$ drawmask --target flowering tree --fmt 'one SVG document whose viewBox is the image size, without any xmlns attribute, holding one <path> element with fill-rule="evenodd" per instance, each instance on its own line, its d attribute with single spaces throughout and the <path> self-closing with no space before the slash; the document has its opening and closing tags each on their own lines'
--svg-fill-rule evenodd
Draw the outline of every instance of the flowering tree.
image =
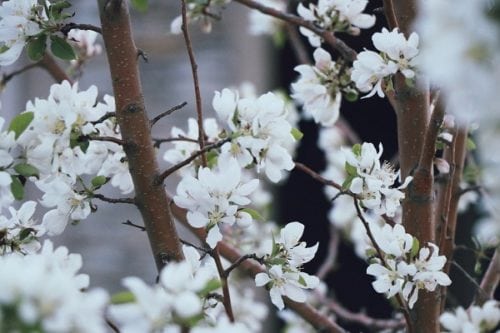
<svg viewBox="0 0 500 333">
<path fill-rule="evenodd" d="M 268 309 L 252 297 L 256 286 L 269 290 L 270 299 L 291 332 L 344 332 L 343 323 L 356 322 L 370 331 L 425 333 L 443 331 L 450 332 L 498 332 L 500 308 L 493 296 L 500 280 L 499 228 L 496 210 L 499 191 L 493 173 L 499 161 L 486 149 L 497 137 L 497 106 L 494 95 L 499 82 L 500 3 L 493 1 L 384 1 L 382 9 L 388 26 L 372 36 L 373 45 L 358 53 L 339 38 L 345 34 L 356 35 L 375 24 L 375 15 L 365 12 L 367 0 L 321 0 L 292 7 L 282 0 L 209 0 L 180 0 L 181 14 L 171 23 L 171 31 L 184 36 L 192 69 L 197 115 L 188 120 L 187 129 L 172 127 L 170 138 L 152 139 L 151 127 L 185 105 L 178 105 L 150 120 L 146 113 L 137 64 L 144 55 L 133 42 L 127 1 L 98 0 L 101 27 L 71 22 L 70 1 L 9 0 L 0 5 L 0 66 L 14 64 L 24 51 L 32 62 L 22 69 L 3 76 L 4 83 L 36 65 L 45 68 L 57 82 L 50 87 L 49 97 L 32 100 L 6 127 L 0 117 L 0 332 L 259 332 Z M 196 61 L 187 24 L 198 22 L 209 33 L 213 20 L 221 17 L 224 7 L 236 3 L 252 8 L 250 32 L 254 34 L 286 34 L 304 63 L 294 68 L 298 75 L 289 95 L 272 91 L 259 96 L 244 90 L 220 87 L 211 100 L 217 118 L 206 118 L 203 113 Z M 335 235 L 342 233 L 367 263 L 366 274 L 373 277 L 373 289 L 393 301 L 394 315 L 392 319 L 378 319 L 351 312 L 331 298 L 322 280 L 333 268 L 335 244 L 316 275 L 305 272 L 301 267 L 314 259 L 319 244 L 309 245 L 301 239 L 308 221 L 291 221 L 280 228 L 268 219 L 271 199 L 262 183 L 280 183 L 294 167 L 322 184 L 333 205 L 329 215 Z M 123 278 L 124 292 L 109 296 L 103 289 L 88 290 L 88 276 L 79 273 L 82 258 L 63 247 L 54 248 L 49 238 L 67 231 L 69 223 L 90 218 L 97 201 L 135 205 L 142 215 L 144 226 L 130 225 L 146 230 L 159 274 L 156 285 L 149 285 L 135 277 Z M 477 284 L 477 296 L 467 309 L 446 303 L 453 256 L 458 213 L 465 202 L 483 201 L 486 218 L 477 226 L 478 253 L 494 253 Z M 360 141 L 339 114 L 343 99 L 387 98 L 397 115 L 399 156 L 393 162 L 381 161 L 383 146 Z M 74 70 L 103 50 L 95 43 L 97 34 L 102 36 L 115 95 L 99 100 L 96 86 L 82 92 L 54 56 Z M 309 118 L 321 125 L 319 145 L 324 151 L 329 165 L 322 175 L 294 159 L 294 149 L 302 136 L 297 124 L 299 117 Z M 174 219 L 190 228 L 200 241 L 198 245 L 180 240 Z M 37 201 L 24 201 L 24 185 L 32 182 L 42 195 Z M 165 192 L 164 181 L 175 172 L 181 176 L 175 195 Z M 158 167 L 156 146 L 170 144 L 162 158 L 172 166 L 163 171 Z M 472 137 L 484 151 L 481 163 L 474 162 Z M 115 187 L 124 197 L 110 199 L 101 192 L 106 187 Z M 147 0 L 134 0 L 131 5 L 147 11 Z M 314 48 L 311 63 L 304 40 Z M 44 213 L 40 222 L 32 217 L 37 209 Z"/>
</svg>

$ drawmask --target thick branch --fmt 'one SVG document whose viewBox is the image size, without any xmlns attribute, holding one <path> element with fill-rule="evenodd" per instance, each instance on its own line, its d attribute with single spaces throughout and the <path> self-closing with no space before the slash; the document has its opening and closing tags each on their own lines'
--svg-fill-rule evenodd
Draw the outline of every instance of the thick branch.
<svg viewBox="0 0 500 333">
<path fill-rule="evenodd" d="M 356 59 L 357 54 L 355 50 L 351 48 L 341 40 L 336 37 L 333 33 L 318 27 L 311 22 L 307 21 L 296 15 L 286 13 L 264 5 L 253 0 L 236 0 L 234 1 L 257 10 L 263 13 L 274 17 L 295 25 L 309 29 L 321 37 L 346 60 L 352 62 Z"/>
<path fill-rule="evenodd" d="M 40 67 L 46 70 L 53 78 L 56 82 L 61 82 L 66 80 L 72 84 L 73 83 L 72 81 L 63 69 L 59 66 L 55 60 L 50 54 L 46 53 L 42 59 L 42 60 L 37 63 Z"/>
<path fill-rule="evenodd" d="M 124 147 L 133 181 L 136 193 L 136 203 L 141 213 L 158 269 L 162 268 L 166 261 L 183 259 L 181 245 L 176 231 L 174 222 L 169 213 L 167 202 L 169 202 L 162 184 L 154 184 L 159 172 L 150 131 L 150 122 L 146 115 L 144 102 L 137 63 L 137 49 L 133 41 L 128 10 L 126 1 L 119 1 L 109 2 L 105 0 L 98 0 L 99 5 L 103 39 L 105 44 L 110 68 L 116 104 L 116 115 L 123 139 L 127 143 Z"/>
</svg>

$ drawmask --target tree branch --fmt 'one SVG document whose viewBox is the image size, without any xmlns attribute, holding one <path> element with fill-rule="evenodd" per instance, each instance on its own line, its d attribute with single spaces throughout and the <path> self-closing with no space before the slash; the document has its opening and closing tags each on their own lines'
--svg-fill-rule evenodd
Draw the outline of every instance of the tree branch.
<svg viewBox="0 0 500 333">
<path fill-rule="evenodd" d="M 345 59 L 350 62 L 353 62 L 356 58 L 357 52 L 335 36 L 333 33 L 318 27 L 311 22 L 305 20 L 298 16 L 291 14 L 289 14 L 261 4 L 253 0 L 236 0 L 234 1 L 251 8 L 255 9 L 263 13 L 274 17 L 295 25 L 309 29 L 324 39 L 326 43 L 330 45 L 334 49 Z"/>
<path fill-rule="evenodd" d="M 325 280 L 326 277 L 331 271 L 334 267 L 336 262 L 338 252 L 338 248 L 340 243 L 340 234 L 333 224 L 330 224 L 330 238 L 327 255 L 324 260 L 324 261 L 318 270 L 316 276 L 321 280 Z"/>
<path fill-rule="evenodd" d="M 45 53 L 44 57 L 36 64 L 42 68 L 46 70 L 53 78 L 56 82 L 68 81 L 71 85 L 73 82 L 66 73 L 57 63 L 51 55 L 47 53 Z"/>
<path fill-rule="evenodd" d="M 150 131 L 150 122 L 146 114 L 139 74 L 137 60 L 137 50 L 133 40 L 128 9 L 127 1 L 116 1 L 98 0 L 103 38 L 109 63 L 116 105 L 116 111 L 117 121 L 120 127 L 123 140 L 127 143 L 124 147 L 136 192 L 136 202 L 141 213 L 158 270 L 162 268 L 167 261 L 184 259 L 174 222 L 169 213 L 168 206 L 168 199 L 162 184 L 156 184 L 154 180 L 158 177 L 159 171 Z"/>
<path fill-rule="evenodd" d="M 105 196 L 101 194 L 93 193 L 91 198 L 95 198 L 105 202 L 112 203 L 116 203 L 133 204 L 135 205 L 136 203 L 134 198 L 110 198 Z"/>
<path fill-rule="evenodd" d="M 102 34 L 102 29 L 99 27 L 89 24 L 82 24 L 72 23 L 72 22 L 66 24 L 60 28 L 60 32 L 67 36 L 70 31 L 71 30 L 75 29 L 93 31 L 97 33 Z"/>
<path fill-rule="evenodd" d="M 497 247 L 492 258 L 487 270 L 481 281 L 480 287 L 483 292 L 477 294 L 475 303 L 479 305 L 483 305 L 487 301 L 494 298 L 494 294 L 499 284 L 500 280 L 500 249 Z"/>
<path fill-rule="evenodd" d="M 150 126 L 153 127 L 158 121 L 167 116 L 178 110 L 182 109 L 183 107 L 187 105 L 187 102 L 182 102 L 182 103 L 175 106 L 161 113 L 157 116 L 153 118 L 150 122 Z"/>
<path fill-rule="evenodd" d="M 202 105 L 198 74 L 198 66 L 196 62 L 187 24 L 187 9 L 186 0 L 181 0 L 181 8 L 182 22 L 181 29 L 183 33 L 185 43 L 188 53 L 191 66 L 195 95 L 197 115 L 198 127 L 198 139 L 200 148 L 203 152 L 205 145 L 205 134 L 204 130 L 203 121 Z M 207 165 L 207 159 L 204 151 L 201 155 L 202 164 L 205 168 Z"/>
</svg>

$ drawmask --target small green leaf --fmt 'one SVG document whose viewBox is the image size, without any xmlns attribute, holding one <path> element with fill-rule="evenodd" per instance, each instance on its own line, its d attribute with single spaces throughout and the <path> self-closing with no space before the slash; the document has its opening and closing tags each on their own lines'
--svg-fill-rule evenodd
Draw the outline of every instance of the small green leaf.
<svg viewBox="0 0 500 333">
<path fill-rule="evenodd" d="M 350 176 L 342 183 L 342 190 L 344 190 L 345 191 L 349 189 L 351 185 L 353 180 L 356 177 Z"/>
<path fill-rule="evenodd" d="M 345 169 L 348 175 L 351 176 L 358 176 L 357 169 L 357 168 L 353 166 L 346 162 L 345 165 Z"/>
<path fill-rule="evenodd" d="M 344 96 L 346 100 L 350 102 L 354 102 L 358 100 L 359 95 L 357 91 L 353 90 L 350 91 L 345 93 L 344 92 Z"/>
<path fill-rule="evenodd" d="M 137 10 L 142 12 L 146 12 L 148 9 L 148 0 L 131 0 L 132 6 Z"/>
<path fill-rule="evenodd" d="M 362 148 L 361 144 L 354 144 L 352 148 L 352 152 L 357 156 L 361 156 Z"/>
<path fill-rule="evenodd" d="M 133 293 L 129 291 L 122 291 L 124 292 L 119 292 L 112 295 L 111 298 L 111 304 L 122 304 L 135 302 L 136 299 Z"/>
<path fill-rule="evenodd" d="M 299 279 L 298 280 L 299 284 L 304 285 L 302 286 L 307 287 L 307 284 L 305 280 L 302 275 L 299 275 Z"/>
<path fill-rule="evenodd" d="M 252 218 L 253 219 L 259 221 L 264 221 L 264 219 L 262 215 L 257 211 L 253 209 L 249 208 L 242 208 L 244 209 L 240 209 L 240 211 L 248 213 Z"/>
<path fill-rule="evenodd" d="M 12 176 L 11 191 L 13 195 L 16 200 L 22 200 L 24 197 L 24 187 L 22 183 L 18 177 L 16 176 Z"/>
<path fill-rule="evenodd" d="M 415 237 L 413 237 L 413 241 L 411 250 L 411 254 L 412 258 L 417 256 L 420 249 L 420 245 L 419 240 Z"/>
<path fill-rule="evenodd" d="M 9 131 L 14 131 L 15 135 L 16 140 L 28 127 L 32 121 L 34 117 L 34 113 L 32 112 L 25 112 L 20 114 L 13 118 L 9 126 Z"/>
<path fill-rule="evenodd" d="M 29 58 L 33 61 L 38 61 L 42 59 L 45 53 L 46 47 L 47 35 L 43 34 L 40 34 L 42 35 L 30 39 L 28 43 L 27 44 L 27 54 Z"/>
<path fill-rule="evenodd" d="M 92 179 L 91 182 L 91 183 L 94 188 L 98 188 L 102 186 L 107 183 L 109 179 L 107 177 L 100 175 L 102 176 L 97 176 Z"/>
<path fill-rule="evenodd" d="M 65 60 L 72 60 L 76 58 L 76 55 L 71 45 L 65 40 L 64 39 L 54 35 L 50 35 L 51 43 L 51 50 L 54 55 L 59 58 Z"/>
<path fill-rule="evenodd" d="M 292 128 L 291 133 L 295 140 L 297 141 L 301 140 L 304 135 L 300 130 L 296 128 Z"/>
<path fill-rule="evenodd" d="M 19 238 L 21 241 L 25 240 L 25 239 L 33 234 L 34 234 L 35 230 L 32 228 L 25 228 L 24 230 L 23 228 L 19 234 Z"/>
<path fill-rule="evenodd" d="M 49 11 L 49 17 L 55 21 L 60 21 L 67 17 L 68 14 L 66 14 L 62 13 L 63 10 L 67 8 L 71 7 L 71 3 L 65 0 L 61 1 L 59 1 L 51 5 Z"/>
<path fill-rule="evenodd" d="M 477 147 L 474 141 L 469 137 L 468 139 L 467 137 L 466 145 L 468 150 L 475 150 Z"/>
<path fill-rule="evenodd" d="M 286 35 L 282 29 L 278 29 L 272 36 L 273 42 L 274 42 L 274 46 L 279 49 L 283 48 L 287 40 Z"/>
<path fill-rule="evenodd" d="M 210 293 L 220 288 L 221 287 L 221 283 L 220 280 L 216 279 L 212 279 L 206 283 L 204 288 L 198 292 L 198 295 L 202 296 L 200 297 L 205 297 Z"/>
<path fill-rule="evenodd" d="M 20 175 L 24 176 L 25 177 L 29 177 L 34 176 L 38 178 L 39 174 L 39 170 L 34 166 L 30 164 L 26 163 L 20 163 L 14 166 L 14 170 Z"/>
</svg>

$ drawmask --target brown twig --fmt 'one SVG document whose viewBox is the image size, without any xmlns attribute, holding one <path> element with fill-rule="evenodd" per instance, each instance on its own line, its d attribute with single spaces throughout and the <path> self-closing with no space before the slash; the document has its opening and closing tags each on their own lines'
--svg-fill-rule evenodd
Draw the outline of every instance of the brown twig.
<svg viewBox="0 0 500 333">
<path fill-rule="evenodd" d="M 390 29 L 391 30 L 399 26 L 394 12 L 393 0 L 383 0 L 383 4 L 384 12 L 388 25 Z"/>
<path fill-rule="evenodd" d="M 102 29 L 99 27 L 89 24 L 88 24 L 87 24 L 67 23 L 58 30 L 66 36 L 67 36 L 70 31 L 71 30 L 75 29 L 93 31 L 102 34 Z"/>
<path fill-rule="evenodd" d="M 133 227 L 140 230 L 141 231 L 145 232 L 146 230 L 146 228 L 145 227 L 134 223 L 129 220 L 125 220 L 127 221 L 121 223 L 124 225 L 125 225 Z"/>
<path fill-rule="evenodd" d="M 234 0 L 237 2 L 248 7 L 255 9 L 261 12 L 295 25 L 308 29 L 312 31 L 322 38 L 345 59 L 350 62 L 353 62 L 356 58 L 357 52 L 335 36 L 332 32 L 319 28 L 312 22 L 305 20 L 298 16 L 283 12 L 267 6 L 253 0 Z"/>
<path fill-rule="evenodd" d="M 178 110 L 182 109 L 183 107 L 187 105 L 187 102 L 182 102 L 182 103 L 175 106 L 161 113 L 155 117 L 151 120 L 150 121 L 150 126 L 153 127 L 158 121 L 167 116 Z"/>
<path fill-rule="evenodd" d="M 54 80 L 58 82 L 67 81 L 71 84 L 73 84 L 73 82 L 66 73 L 57 63 L 51 55 L 47 53 L 45 53 L 44 57 L 37 63 L 39 67 L 40 67 L 44 69 L 52 76 Z"/>
<path fill-rule="evenodd" d="M 242 256 L 228 267 L 228 268 L 225 269 L 224 274 L 227 278 L 231 272 L 235 269 L 239 267 L 243 262 L 249 259 L 252 259 L 260 263 L 261 264 L 263 264 L 263 258 L 261 257 L 259 257 L 255 254 L 247 254 Z"/>
<path fill-rule="evenodd" d="M 487 270 L 485 274 L 482 279 L 480 286 L 482 292 L 477 294 L 475 303 L 479 305 L 483 305 L 487 301 L 494 298 L 494 294 L 499 284 L 500 280 L 500 249 L 497 247 L 492 258 L 490 262 Z"/>
<path fill-rule="evenodd" d="M 95 198 L 108 203 L 118 203 L 129 204 L 133 204 L 135 205 L 136 203 L 134 198 L 110 198 L 105 196 L 101 194 L 93 193 L 91 198 Z"/>
<path fill-rule="evenodd" d="M 125 145 L 125 141 L 121 139 L 115 137 L 107 136 L 92 136 L 90 137 L 85 137 L 89 139 L 87 140 L 95 141 L 99 141 L 110 142 L 123 146 Z"/>
<path fill-rule="evenodd" d="M 101 123 L 110 118 L 116 117 L 116 113 L 114 112 L 108 112 L 100 118 L 97 120 L 90 123 L 94 125 Z"/>
<path fill-rule="evenodd" d="M 209 151 L 221 147 L 225 143 L 232 139 L 228 137 L 213 144 L 205 146 L 204 148 L 194 153 L 183 161 L 166 170 L 156 177 L 155 184 L 162 184 L 166 178 L 178 170 L 194 161 L 195 159 Z"/>
<path fill-rule="evenodd" d="M 232 308 L 231 299 L 229 290 L 228 279 L 228 275 L 226 275 L 226 272 L 223 267 L 221 257 L 218 248 L 217 244 L 211 253 L 210 253 L 215 262 L 217 270 L 221 280 L 221 285 L 223 293 L 223 299 L 222 301 L 224 308 L 229 320 L 233 323 L 235 320 Z"/>
<path fill-rule="evenodd" d="M 327 255 L 324 260 L 322 264 L 315 275 L 321 280 L 324 280 L 330 271 L 334 268 L 336 261 L 338 252 L 338 248 L 340 243 L 340 234 L 333 224 L 330 224 L 330 239 L 328 247 Z"/>
<path fill-rule="evenodd" d="M 37 63 L 31 63 L 19 69 L 7 74 L 2 74 L 2 78 L 1 81 L 0 86 L 5 86 L 10 80 L 16 76 L 21 74 L 31 69 L 39 66 L 39 64 Z"/>
<path fill-rule="evenodd" d="M 205 135 L 203 123 L 202 103 L 199 83 L 198 72 L 198 66 L 196 62 L 187 24 L 187 9 L 186 0 L 181 0 L 181 9 L 182 21 L 181 30 L 182 30 L 191 66 L 195 95 L 197 115 L 198 129 L 198 139 L 201 151 L 205 146 Z M 205 153 L 201 154 L 202 165 L 205 166 L 207 165 L 207 159 Z"/>
<path fill-rule="evenodd" d="M 319 182 L 325 185 L 331 186 L 346 194 L 350 194 L 349 192 L 345 192 L 340 184 L 337 183 L 333 181 L 327 179 L 323 177 L 305 165 L 299 162 L 295 162 L 295 168 L 296 168 L 304 172 Z"/>
</svg>

